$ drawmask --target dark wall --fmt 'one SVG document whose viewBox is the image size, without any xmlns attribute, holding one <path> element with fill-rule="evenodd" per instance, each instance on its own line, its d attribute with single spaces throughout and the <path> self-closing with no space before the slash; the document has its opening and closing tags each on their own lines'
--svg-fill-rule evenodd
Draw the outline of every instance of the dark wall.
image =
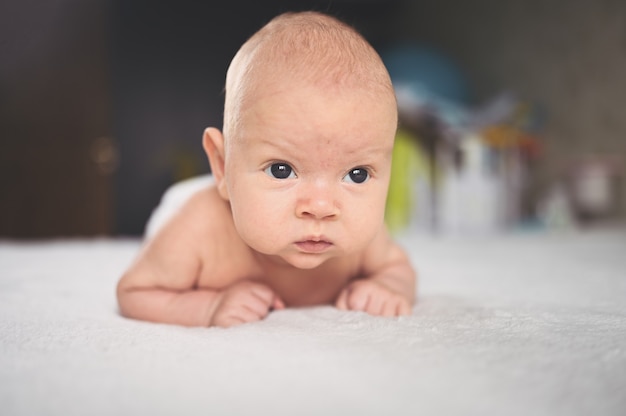
<svg viewBox="0 0 626 416">
<path fill-rule="evenodd" d="M 62 0 L 48 1 L 25 0 L 0 2 L 0 238 L 34 238 L 107 234 L 112 233 L 114 192 L 112 181 L 116 160 L 111 133 L 109 58 L 106 52 L 109 44 L 107 4 L 105 0 Z"/>
</svg>

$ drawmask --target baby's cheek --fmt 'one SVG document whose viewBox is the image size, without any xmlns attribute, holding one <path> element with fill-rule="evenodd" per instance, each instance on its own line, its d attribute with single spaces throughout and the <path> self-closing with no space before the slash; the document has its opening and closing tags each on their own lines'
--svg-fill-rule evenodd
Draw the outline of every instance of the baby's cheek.
<svg viewBox="0 0 626 416">
<path fill-rule="evenodd" d="M 284 229 L 285 221 L 278 221 L 275 215 L 270 212 L 266 212 L 261 209 L 251 209 L 248 215 L 238 216 L 235 220 L 235 226 L 239 235 L 245 243 L 257 251 L 271 255 L 281 240 L 281 236 L 285 234 Z"/>
<path fill-rule="evenodd" d="M 352 219 L 350 226 L 350 234 L 355 244 L 365 246 L 369 244 L 384 226 L 384 215 L 372 211 L 361 213 L 361 214 Z"/>
</svg>

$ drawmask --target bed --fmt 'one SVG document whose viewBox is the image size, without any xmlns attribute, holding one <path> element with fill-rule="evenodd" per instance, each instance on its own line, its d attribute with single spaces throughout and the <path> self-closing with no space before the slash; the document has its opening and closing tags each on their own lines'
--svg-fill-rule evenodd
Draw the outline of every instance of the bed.
<svg viewBox="0 0 626 416">
<path fill-rule="evenodd" d="M 276 311 L 263 321 L 232 328 L 187 328 L 128 320 L 118 314 L 114 293 L 116 281 L 141 246 L 138 239 L 53 240 L 32 242 L 0 241 L 0 414 L 5 415 L 228 415 L 232 414 L 293 415 L 626 415 L 626 230 L 617 228 L 587 231 L 532 232 L 484 236 L 433 237 L 421 233 L 400 237 L 420 273 L 419 300 L 411 316 L 393 319 L 372 317 L 361 313 L 339 311 L 330 306 Z"/>
</svg>

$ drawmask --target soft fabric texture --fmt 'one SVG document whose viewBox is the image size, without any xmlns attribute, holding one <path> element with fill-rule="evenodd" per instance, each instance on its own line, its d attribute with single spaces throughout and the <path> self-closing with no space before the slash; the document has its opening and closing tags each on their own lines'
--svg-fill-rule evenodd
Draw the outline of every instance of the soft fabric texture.
<svg viewBox="0 0 626 416">
<path fill-rule="evenodd" d="M 474 238 L 408 236 L 401 239 L 420 273 L 419 301 L 410 317 L 388 319 L 337 310 L 330 306 L 277 311 L 261 322 L 230 328 L 187 328 L 129 320 L 119 316 L 114 295 L 116 281 L 140 248 L 139 240 L 75 240 L 26 243 L 0 242 L 0 414 L 5 415 L 223 415 L 233 414 L 286 415 L 625 415 L 626 407 L 626 231 L 597 231 L 585 233 L 523 234 Z"/>
</svg>

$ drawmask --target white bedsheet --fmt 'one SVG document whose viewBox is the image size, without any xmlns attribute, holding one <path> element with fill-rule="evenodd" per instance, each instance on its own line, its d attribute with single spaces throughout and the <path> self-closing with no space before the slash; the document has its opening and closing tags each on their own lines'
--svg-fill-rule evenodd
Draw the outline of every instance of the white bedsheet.
<svg viewBox="0 0 626 416">
<path fill-rule="evenodd" d="M 531 234 L 470 239 L 414 237 L 402 239 L 421 275 L 419 302 L 410 318 L 386 319 L 321 307 L 274 312 L 264 321 L 228 329 L 186 328 L 127 320 L 118 315 L 114 295 L 116 280 L 140 247 L 136 240 L 47 241 L 35 243 L 0 242 L 0 415 L 212 415 L 233 414 L 296 415 L 626 415 L 626 231 L 599 231 L 591 233 Z"/>
</svg>

